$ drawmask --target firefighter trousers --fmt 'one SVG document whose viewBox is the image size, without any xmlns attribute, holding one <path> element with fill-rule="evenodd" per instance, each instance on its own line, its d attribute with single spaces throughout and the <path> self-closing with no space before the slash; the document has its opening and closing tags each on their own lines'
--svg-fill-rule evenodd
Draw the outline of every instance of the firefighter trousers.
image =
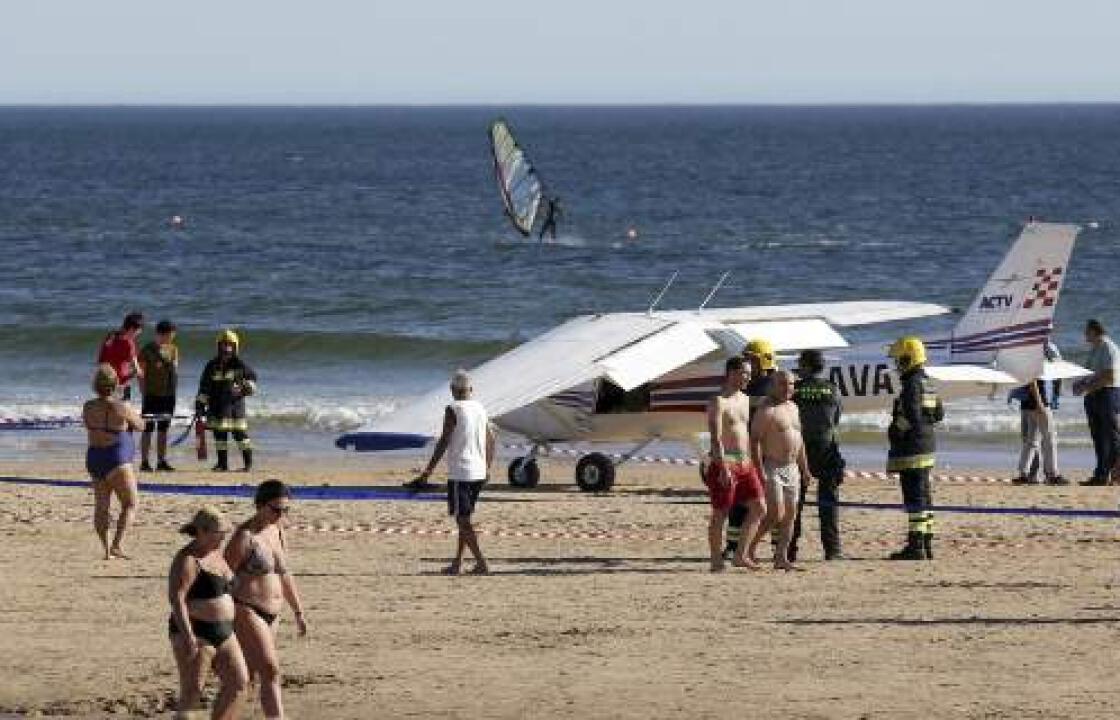
<svg viewBox="0 0 1120 720">
<path fill-rule="evenodd" d="M 902 470 L 899 474 L 904 506 L 908 519 L 908 532 L 924 535 L 933 535 L 933 523 L 931 481 L 932 468 Z"/>
</svg>

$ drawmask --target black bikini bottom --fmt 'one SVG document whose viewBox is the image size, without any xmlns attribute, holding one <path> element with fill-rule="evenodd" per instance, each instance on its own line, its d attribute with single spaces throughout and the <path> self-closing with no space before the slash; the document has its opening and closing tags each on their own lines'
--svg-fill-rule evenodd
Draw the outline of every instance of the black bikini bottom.
<svg viewBox="0 0 1120 720">
<path fill-rule="evenodd" d="M 191 618 L 189 620 L 193 631 L 196 637 L 215 648 L 219 647 L 234 634 L 233 622 L 228 620 L 222 621 L 208 621 Z M 169 617 L 168 627 L 169 636 L 174 636 L 180 632 L 179 628 L 173 617 Z"/>
<path fill-rule="evenodd" d="M 268 625 L 272 625 L 276 620 L 279 614 L 275 613 L 270 613 L 263 610 L 256 605 L 252 603 L 235 598 L 234 600 L 235 604 L 244 606 L 250 609 Z"/>
</svg>

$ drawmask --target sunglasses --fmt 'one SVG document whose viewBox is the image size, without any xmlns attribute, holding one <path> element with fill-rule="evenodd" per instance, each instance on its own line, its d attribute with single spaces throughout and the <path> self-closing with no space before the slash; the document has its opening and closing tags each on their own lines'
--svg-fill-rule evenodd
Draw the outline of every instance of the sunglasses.
<svg viewBox="0 0 1120 720">
<path fill-rule="evenodd" d="M 273 513 L 281 515 L 286 515 L 290 513 L 291 509 L 290 505 L 284 505 L 280 506 L 274 505 L 269 505 L 267 506 Z"/>
</svg>

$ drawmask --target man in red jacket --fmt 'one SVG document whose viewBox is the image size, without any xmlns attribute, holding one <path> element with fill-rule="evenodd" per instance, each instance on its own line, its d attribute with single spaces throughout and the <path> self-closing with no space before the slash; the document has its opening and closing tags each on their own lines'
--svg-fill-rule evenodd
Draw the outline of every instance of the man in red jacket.
<svg viewBox="0 0 1120 720">
<path fill-rule="evenodd" d="M 143 372 L 139 365 L 136 341 L 143 329 L 144 318 L 142 313 L 136 312 L 126 315 L 119 330 L 113 331 L 107 335 L 100 347 L 97 360 L 98 364 L 105 363 L 110 365 L 116 372 L 124 401 L 130 399 L 131 393 L 130 381 L 135 377 L 143 377 Z"/>
</svg>

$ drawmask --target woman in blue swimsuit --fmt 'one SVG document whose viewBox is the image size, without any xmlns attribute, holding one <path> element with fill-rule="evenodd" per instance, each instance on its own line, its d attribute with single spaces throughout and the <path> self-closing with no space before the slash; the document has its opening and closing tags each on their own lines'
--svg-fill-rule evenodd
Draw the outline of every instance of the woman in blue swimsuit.
<svg viewBox="0 0 1120 720">
<path fill-rule="evenodd" d="M 234 628 L 235 607 L 230 591 L 233 574 L 223 557 L 222 545 L 233 526 L 213 507 L 204 507 L 179 531 L 191 536 L 191 541 L 176 554 L 169 573 L 168 596 L 171 607 L 168 630 L 180 678 L 180 692 L 176 717 L 192 717 L 199 706 L 206 676 L 212 666 L 220 679 L 220 691 L 211 708 L 211 717 L 221 719 L 237 718 L 246 696 L 248 671 Z"/>
<path fill-rule="evenodd" d="M 118 385 L 117 375 L 109 364 L 98 365 L 92 385 L 96 398 L 85 403 L 82 412 L 83 424 L 87 430 L 88 440 L 86 467 L 92 479 L 95 496 L 94 527 L 101 542 L 106 560 L 127 557 L 122 550 L 122 540 L 126 529 L 134 518 L 137 502 L 137 482 L 132 466 L 136 446 L 131 432 L 142 430 L 144 423 L 136 410 L 126 403 L 113 397 Z M 110 521 L 110 503 L 112 495 L 116 495 L 121 508 L 112 545 L 107 538 Z"/>
</svg>

